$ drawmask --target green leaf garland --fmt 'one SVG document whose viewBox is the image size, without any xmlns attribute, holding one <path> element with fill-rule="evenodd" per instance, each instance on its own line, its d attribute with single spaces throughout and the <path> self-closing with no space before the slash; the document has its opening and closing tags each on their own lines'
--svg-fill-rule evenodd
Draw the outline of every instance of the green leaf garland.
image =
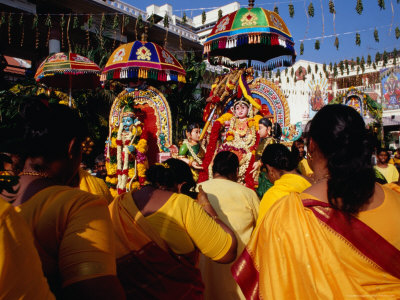
<svg viewBox="0 0 400 300">
<path fill-rule="evenodd" d="M 275 13 L 279 15 L 279 10 L 278 6 L 275 5 L 273 9 Z"/>
<path fill-rule="evenodd" d="M 385 9 L 385 1 L 383 0 L 378 0 L 378 5 L 382 11 L 382 9 Z"/>
<path fill-rule="evenodd" d="M 400 31 L 399 27 L 396 27 L 395 30 L 395 35 L 396 39 L 399 39 L 400 37 Z"/>
<path fill-rule="evenodd" d="M 339 40 L 337 36 L 335 39 L 334 45 L 338 51 L 339 48 Z"/>
<path fill-rule="evenodd" d="M 304 51 L 304 44 L 305 43 L 301 42 L 300 47 L 300 55 L 303 55 Z"/>
<path fill-rule="evenodd" d="M 336 13 L 335 9 L 335 5 L 333 1 L 334 0 L 329 0 L 329 11 L 331 14 L 335 14 Z"/>
<path fill-rule="evenodd" d="M 360 16 L 362 13 L 363 9 L 363 5 L 362 0 L 357 0 L 356 9 L 357 12 Z"/>
<path fill-rule="evenodd" d="M 308 14 L 310 17 L 314 17 L 314 12 L 315 14 L 313 3 L 311 2 L 308 7 Z"/>
<path fill-rule="evenodd" d="M 358 46 L 362 45 L 361 44 L 360 34 L 358 33 L 356 33 L 355 44 Z"/>
<path fill-rule="evenodd" d="M 379 42 L 379 35 L 377 30 L 375 27 L 374 34 L 374 38 L 376 42 Z"/>
<path fill-rule="evenodd" d="M 289 10 L 289 14 L 292 19 L 294 16 L 295 11 L 294 10 L 294 6 L 291 2 L 288 6 Z"/>
<path fill-rule="evenodd" d="M 318 40 L 317 39 L 314 46 L 316 50 L 319 50 L 320 48 L 320 41 Z"/>
</svg>

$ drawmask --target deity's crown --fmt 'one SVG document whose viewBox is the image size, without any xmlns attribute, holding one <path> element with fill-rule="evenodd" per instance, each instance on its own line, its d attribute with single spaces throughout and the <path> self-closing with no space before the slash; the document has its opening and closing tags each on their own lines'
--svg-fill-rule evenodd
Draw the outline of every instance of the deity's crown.
<svg viewBox="0 0 400 300">
<path fill-rule="evenodd" d="M 133 110 L 130 106 L 125 106 L 123 109 L 122 113 L 122 117 L 134 117 L 135 115 L 135 114 Z"/>
<path fill-rule="evenodd" d="M 243 104 L 245 105 L 249 108 L 250 108 L 250 104 L 248 100 L 246 98 L 242 97 L 243 98 L 237 99 L 234 100 L 233 107 L 237 107 L 235 106 L 239 104 Z"/>
</svg>

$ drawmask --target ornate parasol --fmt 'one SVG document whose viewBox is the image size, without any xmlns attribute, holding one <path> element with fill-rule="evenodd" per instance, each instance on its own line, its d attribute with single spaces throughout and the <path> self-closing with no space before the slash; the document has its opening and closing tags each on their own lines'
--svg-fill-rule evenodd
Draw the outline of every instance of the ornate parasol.
<svg viewBox="0 0 400 300">
<path fill-rule="evenodd" d="M 256 60 L 267 64 L 267 69 L 271 69 L 282 66 L 289 66 L 293 64 L 296 56 L 294 48 L 294 41 L 287 27 L 281 17 L 274 12 L 266 10 L 262 8 L 253 8 L 253 3 L 249 3 L 249 8 L 242 8 L 221 18 L 213 28 L 204 45 L 204 53 L 208 58 L 217 56 L 228 57 L 231 61 L 244 60 Z"/>
<path fill-rule="evenodd" d="M 186 82 L 185 77 L 186 73 L 182 66 L 172 54 L 165 49 L 155 43 L 142 41 L 135 41 L 133 42 L 122 45 L 115 50 L 109 59 L 101 75 L 101 81 L 113 79 L 151 79 L 163 82 L 171 81 L 176 82 Z"/>
<path fill-rule="evenodd" d="M 49 87 L 62 88 L 69 88 L 69 104 L 71 107 L 71 89 L 82 89 L 87 88 L 92 89 L 97 87 L 101 84 L 99 79 L 101 70 L 97 64 L 85 57 L 75 53 L 65 53 L 62 52 L 53 54 L 46 58 L 40 65 L 36 72 L 35 77 L 36 81 L 44 84 Z"/>
</svg>

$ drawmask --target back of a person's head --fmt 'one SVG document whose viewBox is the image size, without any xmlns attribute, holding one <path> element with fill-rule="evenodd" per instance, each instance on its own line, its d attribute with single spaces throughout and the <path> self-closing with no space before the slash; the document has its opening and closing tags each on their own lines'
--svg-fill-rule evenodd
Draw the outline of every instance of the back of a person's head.
<svg viewBox="0 0 400 300">
<path fill-rule="evenodd" d="M 152 185 L 156 187 L 161 187 L 172 188 L 176 185 L 180 184 L 185 183 L 185 189 L 190 190 L 196 185 L 191 171 L 189 166 L 183 161 L 178 159 L 171 158 L 160 164 L 156 164 L 151 166 L 146 172 L 146 178 L 148 182 Z"/>
<path fill-rule="evenodd" d="M 228 151 L 220 151 L 215 157 L 213 161 L 213 165 L 212 168 L 213 174 L 219 174 L 222 176 L 230 178 L 232 176 L 236 174 L 239 167 L 239 161 L 237 156 L 235 153 Z"/>
<path fill-rule="evenodd" d="M 279 143 L 282 133 L 282 129 L 279 123 L 274 123 L 272 129 L 272 135 Z"/>
<path fill-rule="evenodd" d="M 79 116 L 77 112 L 64 105 L 58 104 L 50 104 L 45 100 L 35 97 L 30 97 L 25 103 L 21 111 L 21 116 L 24 127 L 24 148 L 22 150 L 27 157 L 43 157 L 48 160 L 52 160 L 62 158 L 66 156 L 68 152 L 70 142 L 75 138 L 75 149 L 72 151 L 80 152 L 80 145 L 87 134 L 87 129 L 86 125 Z"/>
<path fill-rule="evenodd" d="M 322 108 L 315 116 L 309 125 L 308 136 L 315 142 L 322 153 L 327 160 L 327 167 L 329 172 L 328 187 L 328 199 L 331 205 L 344 211 L 353 214 L 357 214 L 360 210 L 362 206 L 366 204 L 374 193 L 375 177 L 371 161 L 373 146 L 373 142 L 366 129 L 364 121 L 358 112 L 352 108 L 344 105 L 328 105 Z"/>
<path fill-rule="evenodd" d="M 267 164 L 279 170 L 288 171 L 293 171 L 297 166 L 297 160 L 291 152 L 287 147 L 281 144 L 270 144 L 264 149 L 261 160 L 262 160 L 263 164 Z"/>
</svg>

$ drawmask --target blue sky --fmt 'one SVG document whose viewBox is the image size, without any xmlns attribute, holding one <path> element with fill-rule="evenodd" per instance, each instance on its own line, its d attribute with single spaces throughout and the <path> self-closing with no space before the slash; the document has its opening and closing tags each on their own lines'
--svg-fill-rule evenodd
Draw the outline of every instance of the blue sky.
<svg viewBox="0 0 400 300">
<path fill-rule="evenodd" d="M 386 9 L 380 10 L 377 0 L 362 0 L 364 9 L 361 16 L 355 11 L 357 0 L 334 0 L 336 10 L 335 27 L 339 40 L 339 51 L 334 46 L 334 35 L 334 31 L 332 14 L 329 13 L 328 0 L 285 0 L 279 1 L 255 1 L 255 6 L 273 10 L 274 4 L 278 6 L 280 14 L 291 32 L 296 44 L 297 60 L 302 59 L 324 63 L 337 62 L 343 59 L 349 59 L 364 56 L 366 60 L 368 53 L 374 59 L 376 52 L 391 51 L 395 48 L 400 51 L 400 39 L 395 38 L 395 28 L 400 26 L 400 4 L 395 0 L 385 0 Z M 211 0 L 193 1 L 174 0 L 164 1 L 160 0 L 144 1 L 124 0 L 127 2 L 143 10 L 150 4 L 162 5 L 166 3 L 171 4 L 176 15 L 180 15 L 183 10 L 189 16 L 200 15 L 203 10 L 207 11 L 215 7 L 226 5 L 232 1 Z M 315 17 L 307 19 L 305 11 L 311 1 L 314 3 Z M 288 8 L 290 2 L 294 5 L 295 13 L 294 18 L 290 18 Z M 356 32 L 360 32 L 361 46 L 356 46 L 355 41 Z M 319 37 L 321 47 L 318 51 L 314 49 L 315 40 Z M 379 37 L 379 44 L 374 39 L 374 28 L 378 29 Z M 299 46 L 304 38 L 304 54 L 300 55 Z M 248 1 L 238 1 L 243 7 L 247 7 Z M 321 2 L 323 7 L 321 11 Z M 392 28 L 390 33 L 391 23 Z"/>
</svg>

